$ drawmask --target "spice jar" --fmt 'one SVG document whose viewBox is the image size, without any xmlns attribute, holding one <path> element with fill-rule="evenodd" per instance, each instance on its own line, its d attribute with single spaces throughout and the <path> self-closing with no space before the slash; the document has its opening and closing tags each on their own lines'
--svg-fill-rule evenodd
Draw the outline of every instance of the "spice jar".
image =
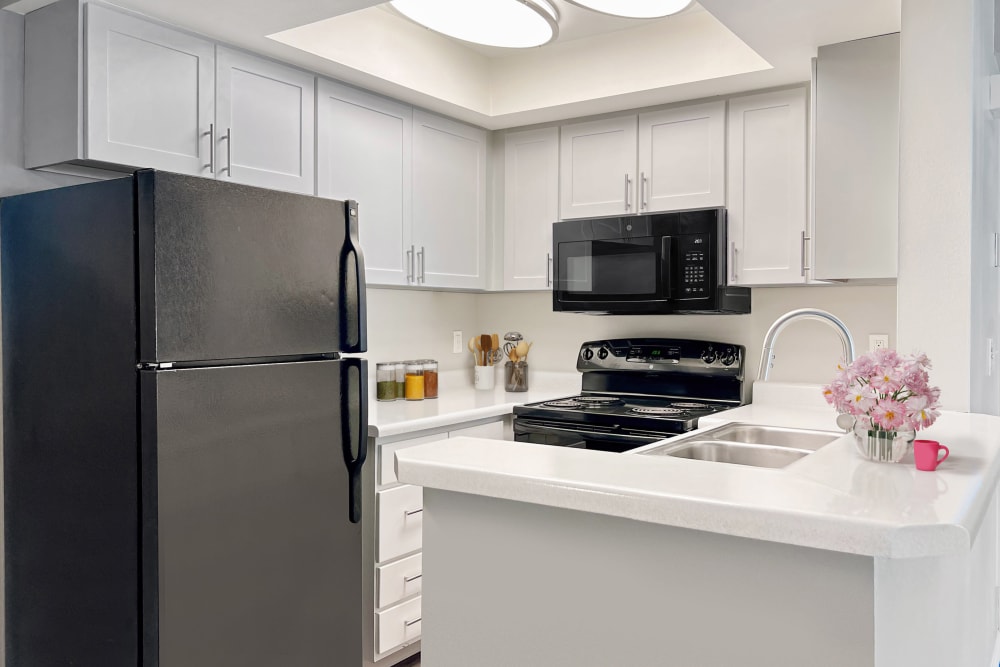
<svg viewBox="0 0 1000 667">
<path fill-rule="evenodd" d="M 400 400 L 404 398 L 405 390 L 405 363 L 401 362 L 395 362 L 394 365 L 395 375 L 396 391 L 395 395 L 397 400 Z"/>
<path fill-rule="evenodd" d="M 424 396 L 427 399 L 434 399 L 438 398 L 438 364 L 437 360 L 427 359 L 423 361 L 423 374 Z"/>
<path fill-rule="evenodd" d="M 376 364 L 376 397 L 378 401 L 396 401 L 397 395 L 395 377 L 395 362 L 380 362 Z"/>
<path fill-rule="evenodd" d="M 423 363 L 420 361 L 410 361 L 405 363 L 405 379 L 404 396 L 406 400 L 424 400 L 424 382 Z"/>
</svg>

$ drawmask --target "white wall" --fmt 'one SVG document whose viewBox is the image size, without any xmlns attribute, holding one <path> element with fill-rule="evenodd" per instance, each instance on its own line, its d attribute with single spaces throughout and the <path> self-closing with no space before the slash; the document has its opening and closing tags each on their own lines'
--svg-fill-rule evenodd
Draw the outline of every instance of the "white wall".
<svg viewBox="0 0 1000 667">
<path fill-rule="evenodd" d="M 672 337 L 714 340 L 744 345 L 747 349 L 747 380 L 756 376 L 764 334 L 777 317 L 794 308 L 815 307 L 830 311 L 845 321 L 856 341 L 859 353 L 866 350 L 868 335 L 872 333 L 890 334 L 890 344 L 895 344 L 895 288 L 890 286 L 836 287 L 816 287 L 752 288 L 752 313 L 747 315 L 602 316 L 553 312 L 550 293 L 512 293 L 484 294 L 479 297 L 478 325 L 483 329 L 500 333 L 513 329 L 521 332 L 527 340 L 534 342 L 529 358 L 530 368 L 554 371 L 573 371 L 580 343 L 584 341 L 612 337 Z M 770 379 L 800 382 L 826 383 L 831 379 L 841 356 L 840 342 L 832 329 L 820 323 L 805 321 L 791 326 L 778 339 L 776 363 Z"/>
<path fill-rule="evenodd" d="M 898 304 L 897 326 L 903 348 L 920 347 L 934 362 L 935 381 L 942 389 L 942 404 L 951 409 L 966 410 L 970 408 L 972 284 L 970 265 L 972 204 L 973 91 L 973 0 L 903 0 L 902 9 L 900 95 L 900 206 Z"/>
</svg>

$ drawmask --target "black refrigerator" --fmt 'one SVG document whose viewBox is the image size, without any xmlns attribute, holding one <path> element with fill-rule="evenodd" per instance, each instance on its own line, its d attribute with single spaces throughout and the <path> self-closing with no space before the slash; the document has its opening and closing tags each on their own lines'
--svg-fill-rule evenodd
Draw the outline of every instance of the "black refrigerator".
<svg viewBox="0 0 1000 667">
<path fill-rule="evenodd" d="M 362 663 L 361 469 L 366 457 L 367 362 L 341 354 L 366 351 L 364 268 L 357 240 L 358 205 L 143 169 L 130 177 L 0 199 L 4 404 L 4 495 L 6 662 L 8 667 L 353 667 Z"/>
</svg>

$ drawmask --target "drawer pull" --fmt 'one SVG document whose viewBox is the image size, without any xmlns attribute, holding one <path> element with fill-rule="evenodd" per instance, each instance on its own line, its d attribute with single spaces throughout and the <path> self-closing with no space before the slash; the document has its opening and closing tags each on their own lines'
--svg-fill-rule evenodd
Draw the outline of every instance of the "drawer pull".
<svg viewBox="0 0 1000 667">
<path fill-rule="evenodd" d="M 418 574 L 408 577 L 404 577 L 404 583 L 410 583 L 418 579 L 422 578 L 422 574 Z"/>
<path fill-rule="evenodd" d="M 410 627 L 416 624 L 417 623 L 421 622 L 421 618 L 419 616 L 418 618 L 413 620 L 403 622 L 405 627 Z"/>
<path fill-rule="evenodd" d="M 418 509 L 412 510 L 407 511 L 404 511 L 405 516 L 412 516 L 423 512 L 422 508 Z"/>
</svg>

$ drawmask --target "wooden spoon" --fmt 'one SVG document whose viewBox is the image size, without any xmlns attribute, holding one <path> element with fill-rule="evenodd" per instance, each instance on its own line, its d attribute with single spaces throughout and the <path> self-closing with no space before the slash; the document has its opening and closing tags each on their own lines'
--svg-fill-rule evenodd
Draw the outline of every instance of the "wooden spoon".
<svg viewBox="0 0 1000 667">
<path fill-rule="evenodd" d="M 500 346 L 499 337 L 497 333 L 493 333 L 491 336 L 491 347 L 493 354 L 494 359 L 492 363 L 499 362 L 502 358 L 501 348 Z"/>
<path fill-rule="evenodd" d="M 478 357 L 476 349 L 476 341 L 475 337 L 471 336 L 469 337 L 467 346 L 469 351 L 473 354 L 474 358 L 474 365 L 478 365 Z"/>
<path fill-rule="evenodd" d="M 488 334 L 482 334 L 480 337 L 480 346 L 484 353 L 484 365 L 492 365 L 492 357 L 491 353 L 492 349 L 492 337 Z"/>
<path fill-rule="evenodd" d="M 476 365 L 486 365 L 481 362 L 483 349 L 481 343 L 481 337 L 475 336 L 471 339 L 474 341 L 476 352 Z"/>
<path fill-rule="evenodd" d="M 517 344 L 515 348 L 515 352 L 520 360 L 525 360 L 531 345 L 522 340 Z"/>
</svg>

